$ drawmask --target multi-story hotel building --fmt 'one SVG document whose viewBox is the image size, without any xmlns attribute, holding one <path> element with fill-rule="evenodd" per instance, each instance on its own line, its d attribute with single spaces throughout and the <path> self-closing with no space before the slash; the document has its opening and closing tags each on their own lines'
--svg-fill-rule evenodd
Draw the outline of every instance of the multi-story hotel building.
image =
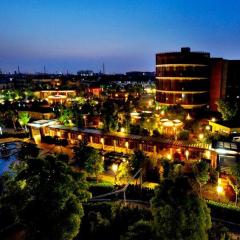
<svg viewBox="0 0 240 240">
<path fill-rule="evenodd" d="M 182 48 L 180 52 L 176 52 L 160 53 L 156 55 L 156 99 L 160 104 L 165 105 L 170 105 L 181 104 L 184 108 L 189 109 L 205 106 L 209 104 L 209 72 L 210 54 L 203 52 L 191 52 L 189 48 Z"/>
</svg>

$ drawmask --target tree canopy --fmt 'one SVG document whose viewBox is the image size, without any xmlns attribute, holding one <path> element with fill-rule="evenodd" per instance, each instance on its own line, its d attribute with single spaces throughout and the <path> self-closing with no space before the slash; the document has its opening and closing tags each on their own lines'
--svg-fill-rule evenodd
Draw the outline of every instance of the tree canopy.
<svg viewBox="0 0 240 240">
<path fill-rule="evenodd" d="M 48 240 L 53 239 L 72 239 L 78 234 L 83 213 L 82 203 L 90 197 L 84 175 L 81 173 L 74 173 L 64 160 L 66 157 L 57 156 L 48 156 L 44 159 L 36 158 L 29 158 L 24 165 L 19 166 L 9 174 L 5 182 L 3 192 L 0 199 L 0 206 L 1 212 L 11 213 L 13 217 L 13 223 L 21 226 L 25 233 L 27 239 L 33 239 L 37 240 L 44 239 Z"/>
<path fill-rule="evenodd" d="M 92 147 L 86 145 L 88 144 L 84 141 L 81 141 L 78 146 L 74 148 L 74 156 L 76 164 L 84 170 L 89 174 L 98 177 L 98 174 L 102 172 L 104 170 L 103 163 L 103 159 L 100 155 L 98 151 Z"/>
<path fill-rule="evenodd" d="M 211 226 L 210 212 L 206 204 L 198 195 L 193 189 L 189 181 L 186 177 L 178 177 L 175 179 L 168 179 L 164 180 L 160 186 L 156 189 L 155 194 L 151 202 L 151 206 L 154 219 L 154 224 L 157 236 L 159 240 L 171 239 L 198 240 L 208 240 L 208 233 L 207 233 Z"/>
<path fill-rule="evenodd" d="M 223 120 L 231 120 L 235 118 L 239 109 L 239 107 L 236 101 L 234 102 L 230 100 L 226 99 L 221 99 L 217 101 L 218 110 L 222 115 Z"/>
</svg>

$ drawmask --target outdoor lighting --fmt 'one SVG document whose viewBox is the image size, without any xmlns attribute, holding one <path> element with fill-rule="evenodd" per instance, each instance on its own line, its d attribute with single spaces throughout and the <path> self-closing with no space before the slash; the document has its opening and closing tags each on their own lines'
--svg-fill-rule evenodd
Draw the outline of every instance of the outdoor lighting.
<svg viewBox="0 0 240 240">
<path fill-rule="evenodd" d="M 205 150 L 205 155 L 207 159 L 210 159 L 211 157 L 211 152 L 207 150 L 206 152 Z"/>
<path fill-rule="evenodd" d="M 123 127 L 121 127 L 120 132 L 124 133 L 125 132 L 125 128 Z"/>
<path fill-rule="evenodd" d="M 116 163 L 112 164 L 112 170 L 116 175 L 116 173 L 118 170 L 118 164 L 114 164 Z"/>
<path fill-rule="evenodd" d="M 86 115 L 83 116 L 84 122 L 84 126 L 86 126 Z"/>
<path fill-rule="evenodd" d="M 212 122 L 216 122 L 216 118 L 213 117 L 211 120 Z"/>
<path fill-rule="evenodd" d="M 229 150 L 218 148 L 214 150 L 216 151 L 216 153 L 225 155 L 226 154 L 231 154 L 236 155 L 238 152 L 237 151 Z"/>
<path fill-rule="evenodd" d="M 223 193 L 223 187 L 220 185 L 217 186 L 217 191 L 218 195 Z"/>
<path fill-rule="evenodd" d="M 199 140 L 203 140 L 204 136 L 201 132 L 199 135 Z"/>
<path fill-rule="evenodd" d="M 128 154 L 128 150 L 129 144 L 128 142 L 125 142 L 126 152 L 126 154 Z"/>
<path fill-rule="evenodd" d="M 186 120 L 191 120 L 192 119 L 189 113 L 188 113 L 186 117 Z"/>
<path fill-rule="evenodd" d="M 167 157 L 170 161 L 171 159 L 171 154 L 167 154 Z"/>
<path fill-rule="evenodd" d="M 118 164 L 115 164 L 115 162 L 112 166 L 112 170 L 114 173 L 114 183 L 116 186 L 116 179 L 118 168 Z"/>
<path fill-rule="evenodd" d="M 222 179 L 220 178 L 218 178 L 218 185 L 221 185 L 222 181 Z"/>
<path fill-rule="evenodd" d="M 188 162 L 189 152 L 188 150 L 187 150 L 185 151 L 186 159 Z"/>
<path fill-rule="evenodd" d="M 205 128 L 207 128 L 205 129 L 209 131 L 211 128 L 208 124 Z"/>
</svg>

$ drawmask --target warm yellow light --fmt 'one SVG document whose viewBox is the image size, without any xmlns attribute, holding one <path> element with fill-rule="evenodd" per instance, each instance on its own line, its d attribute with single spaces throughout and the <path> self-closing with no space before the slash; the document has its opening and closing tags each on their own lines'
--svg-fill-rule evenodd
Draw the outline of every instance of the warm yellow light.
<svg viewBox="0 0 240 240">
<path fill-rule="evenodd" d="M 167 154 L 167 157 L 170 161 L 171 158 L 171 154 Z"/>
<path fill-rule="evenodd" d="M 218 178 L 218 185 L 221 185 L 222 181 L 222 179 L 220 178 Z"/>
<path fill-rule="evenodd" d="M 165 111 L 163 110 L 159 113 L 162 115 L 166 114 L 165 113 Z"/>
<path fill-rule="evenodd" d="M 203 140 L 204 136 L 201 132 L 199 135 L 199 139 L 202 140 Z"/>
<path fill-rule="evenodd" d="M 123 127 L 122 126 L 120 130 L 123 134 L 125 132 L 125 128 Z"/>
<path fill-rule="evenodd" d="M 211 152 L 210 151 L 206 151 L 205 154 L 206 158 L 209 159 L 211 158 Z"/>
<path fill-rule="evenodd" d="M 206 130 L 210 131 L 208 130 L 210 130 L 210 126 L 208 124 L 206 127 Z"/>
<path fill-rule="evenodd" d="M 191 117 L 189 113 L 188 112 L 186 119 L 187 120 L 191 120 Z"/>
<path fill-rule="evenodd" d="M 125 144 L 126 149 L 127 148 L 129 147 L 129 143 L 127 141 Z"/>
<path fill-rule="evenodd" d="M 216 118 L 213 117 L 211 120 L 212 122 L 216 122 Z"/>
<path fill-rule="evenodd" d="M 118 164 L 114 164 L 116 163 L 112 164 L 112 170 L 116 175 L 116 173 L 118 170 Z"/>
<path fill-rule="evenodd" d="M 100 141 L 103 145 L 104 142 L 104 138 L 101 138 Z"/>
<path fill-rule="evenodd" d="M 78 139 L 81 140 L 82 140 L 82 135 L 78 135 Z"/>
<path fill-rule="evenodd" d="M 218 185 L 217 188 L 217 192 L 218 194 L 222 194 L 223 192 L 223 187 L 220 185 Z"/>
<path fill-rule="evenodd" d="M 185 152 L 186 157 L 188 158 L 189 155 L 189 151 L 187 149 Z"/>
</svg>

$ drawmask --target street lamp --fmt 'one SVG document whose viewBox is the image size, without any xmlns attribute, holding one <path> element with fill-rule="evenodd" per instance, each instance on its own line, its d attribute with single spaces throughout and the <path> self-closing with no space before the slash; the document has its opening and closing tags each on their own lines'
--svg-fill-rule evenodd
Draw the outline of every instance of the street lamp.
<svg viewBox="0 0 240 240">
<path fill-rule="evenodd" d="M 112 170 L 114 173 L 114 185 L 116 185 L 116 180 L 118 168 L 118 164 L 114 164 L 116 163 L 112 164 Z"/>
<path fill-rule="evenodd" d="M 83 117 L 84 121 L 84 125 L 86 128 L 86 116 L 85 115 Z"/>
<path fill-rule="evenodd" d="M 208 124 L 205 128 L 205 129 L 209 131 L 211 128 Z"/>
<path fill-rule="evenodd" d="M 219 195 L 223 193 L 223 187 L 220 185 L 218 185 L 217 187 L 217 191 L 219 202 L 220 200 Z"/>
<path fill-rule="evenodd" d="M 104 138 L 101 138 L 100 141 L 102 145 L 102 150 L 104 150 Z"/>
<path fill-rule="evenodd" d="M 185 151 L 186 159 L 188 162 L 189 152 L 188 150 L 187 150 Z"/>
<path fill-rule="evenodd" d="M 212 122 L 216 122 L 216 118 L 213 117 L 211 120 Z"/>
<path fill-rule="evenodd" d="M 128 153 L 128 150 L 129 144 L 130 143 L 126 142 L 125 141 L 126 153 Z"/>
<path fill-rule="evenodd" d="M 124 133 L 125 132 L 125 128 L 123 127 L 121 127 L 120 132 Z"/>
<path fill-rule="evenodd" d="M 222 181 L 219 177 L 218 181 L 217 190 L 216 188 L 217 192 L 219 201 L 220 200 L 219 196 L 223 193 L 224 189 L 223 191 Z"/>
</svg>

